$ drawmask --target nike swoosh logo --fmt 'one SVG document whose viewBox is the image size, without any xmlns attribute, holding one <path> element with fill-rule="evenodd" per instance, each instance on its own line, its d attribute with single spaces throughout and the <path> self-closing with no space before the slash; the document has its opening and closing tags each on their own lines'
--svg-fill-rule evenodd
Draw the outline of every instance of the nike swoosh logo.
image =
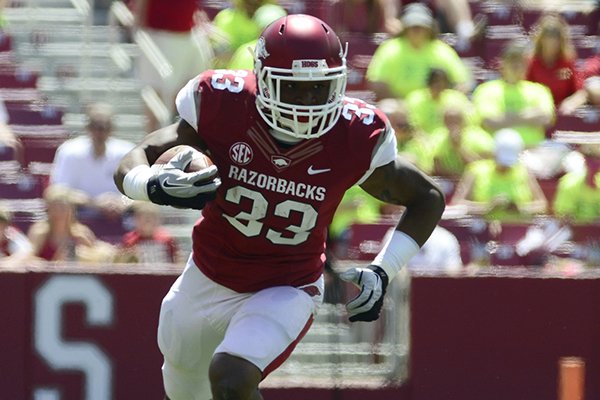
<svg viewBox="0 0 600 400">
<path fill-rule="evenodd" d="M 178 188 L 190 186 L 187 184 L 181 184 L 171 183 L 171 182 L 167 180 L 162 183 L 162 186 L 169 188 L 170 187 L 178 187 Z"/>
<path fill-rule="evenodd" d="M 313 175 L 327 172 L 331 171 L 331 168 L 319 169 L 314 169 L 312 164 L 308 169 L 307 172 L 309 175 Z"/>
</svg>

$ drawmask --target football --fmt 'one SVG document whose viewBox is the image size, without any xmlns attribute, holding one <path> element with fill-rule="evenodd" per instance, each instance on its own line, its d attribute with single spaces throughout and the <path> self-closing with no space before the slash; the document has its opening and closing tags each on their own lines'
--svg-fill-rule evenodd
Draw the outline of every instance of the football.
<svg viewBox="0 0 600 400">
<path fill-rule="evenodd" d="M 169 149 L 160 155 L 158 159 L 154 163 L 155 166 L 160 166 L 165 164 L 169 162 L 174 156 L 183 151 L 192 150 L 194 154 L 192 161 L 185 170 L 185 172 L 193 172 L 201 170 L 214 164 L 211 159 L 206 155 L 197 150 L 190 146 L 184 145 L 179 145 Z"/>
</svg>

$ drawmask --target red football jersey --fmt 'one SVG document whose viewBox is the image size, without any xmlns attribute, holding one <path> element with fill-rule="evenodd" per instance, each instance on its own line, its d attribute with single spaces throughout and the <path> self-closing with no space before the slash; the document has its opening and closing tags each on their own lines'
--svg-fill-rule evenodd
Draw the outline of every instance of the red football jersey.
<svg viewBox="0 0 600 400">
<path fill-rule="evenodd" d="M 283 145 L 273 138 L 255 106 L 256 80 L 250 71 L 215 70 L 206 72 L 189 82 L 178 95 L 177 104 L 181 116 L 194 127 L 209 149 L 211 159 L 218 168 L 222 184 L 218 189 L 216 198 L 204 207 L 203 217 L 193 229 L 193 259 L 206 276 L 217 282 L 238 292 L 250 292 L 273 286 L 284 285 L 300 286 L 315 281 L 322 274 L 327 228 L 345 191 L 366 177 L 371 170 L 392 161 L 396 154 L 396 141 L 384 114 L 374 107 L 360 100 L 346 98 L 341 118 L 331 130 L 319 138 L 302 141 L 294 145 Z"/>
</svg>

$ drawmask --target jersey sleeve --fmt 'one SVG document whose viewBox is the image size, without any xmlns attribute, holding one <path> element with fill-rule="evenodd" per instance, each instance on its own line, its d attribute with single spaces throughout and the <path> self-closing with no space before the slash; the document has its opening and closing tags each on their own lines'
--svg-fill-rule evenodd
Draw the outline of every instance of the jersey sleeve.
<svg viewBox="0 0 600 400">
<path fill-rule="evenodd" d="M 234 109 L 243 108 L 247 105 L 244 101 L 252 91 L 254 86 L 250 71 L 244 70 L 208 70 L 192 79 L 181 89 L 176 98 L 176 105 L 179 115 L 195 129 L 203 137 L 217 133 L 203 128 L 210 126 L 224 115 L 236 115 Z"/>
<path fill-rule="evenodd" d="M 176 97 L 176 108 L 181 118 L 197 130 L 198 122 L 198 104 L 199 98 L 198 93 L 199 83 L 202 76 L 200 75 L 188 81 L 188 82 L 179 92 Z"/>
<path fill-rule="evenodd" d="M 370 166 L 369 168 L 356 184 L 360 185 L 371 175 L 374 170 L 395 160 L 397 155 L 397 142 L 394 130 L 386 118 L 386 124 L 373 150 Z"/>
</svg>

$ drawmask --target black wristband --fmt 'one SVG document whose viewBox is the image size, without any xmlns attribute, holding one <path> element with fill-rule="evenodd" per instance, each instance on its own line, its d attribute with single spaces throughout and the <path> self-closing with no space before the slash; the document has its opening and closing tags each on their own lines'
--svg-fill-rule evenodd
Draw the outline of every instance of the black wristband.
<svg viewBox="0 0 600 400">
<path fill-rule="evenodd" d="M 149 200 L 154 203 L 160 205 L 167 205 L 166 198 L 166 194 L 161 187 L 157 176 L 154 176 L 148 180 L 147 187 L 147 191 Z"/>
<path fill-rule="evenodd" d="M 389 282 L 389 278 L 387 274 L 381 267 L 374 265 L 368 265 L 370 266 L 366 267 L 372 270 L 379 275 L 382 280 L 382 288 L 385 294 L 386 287 L 387 288 Z"/>
</svg>

